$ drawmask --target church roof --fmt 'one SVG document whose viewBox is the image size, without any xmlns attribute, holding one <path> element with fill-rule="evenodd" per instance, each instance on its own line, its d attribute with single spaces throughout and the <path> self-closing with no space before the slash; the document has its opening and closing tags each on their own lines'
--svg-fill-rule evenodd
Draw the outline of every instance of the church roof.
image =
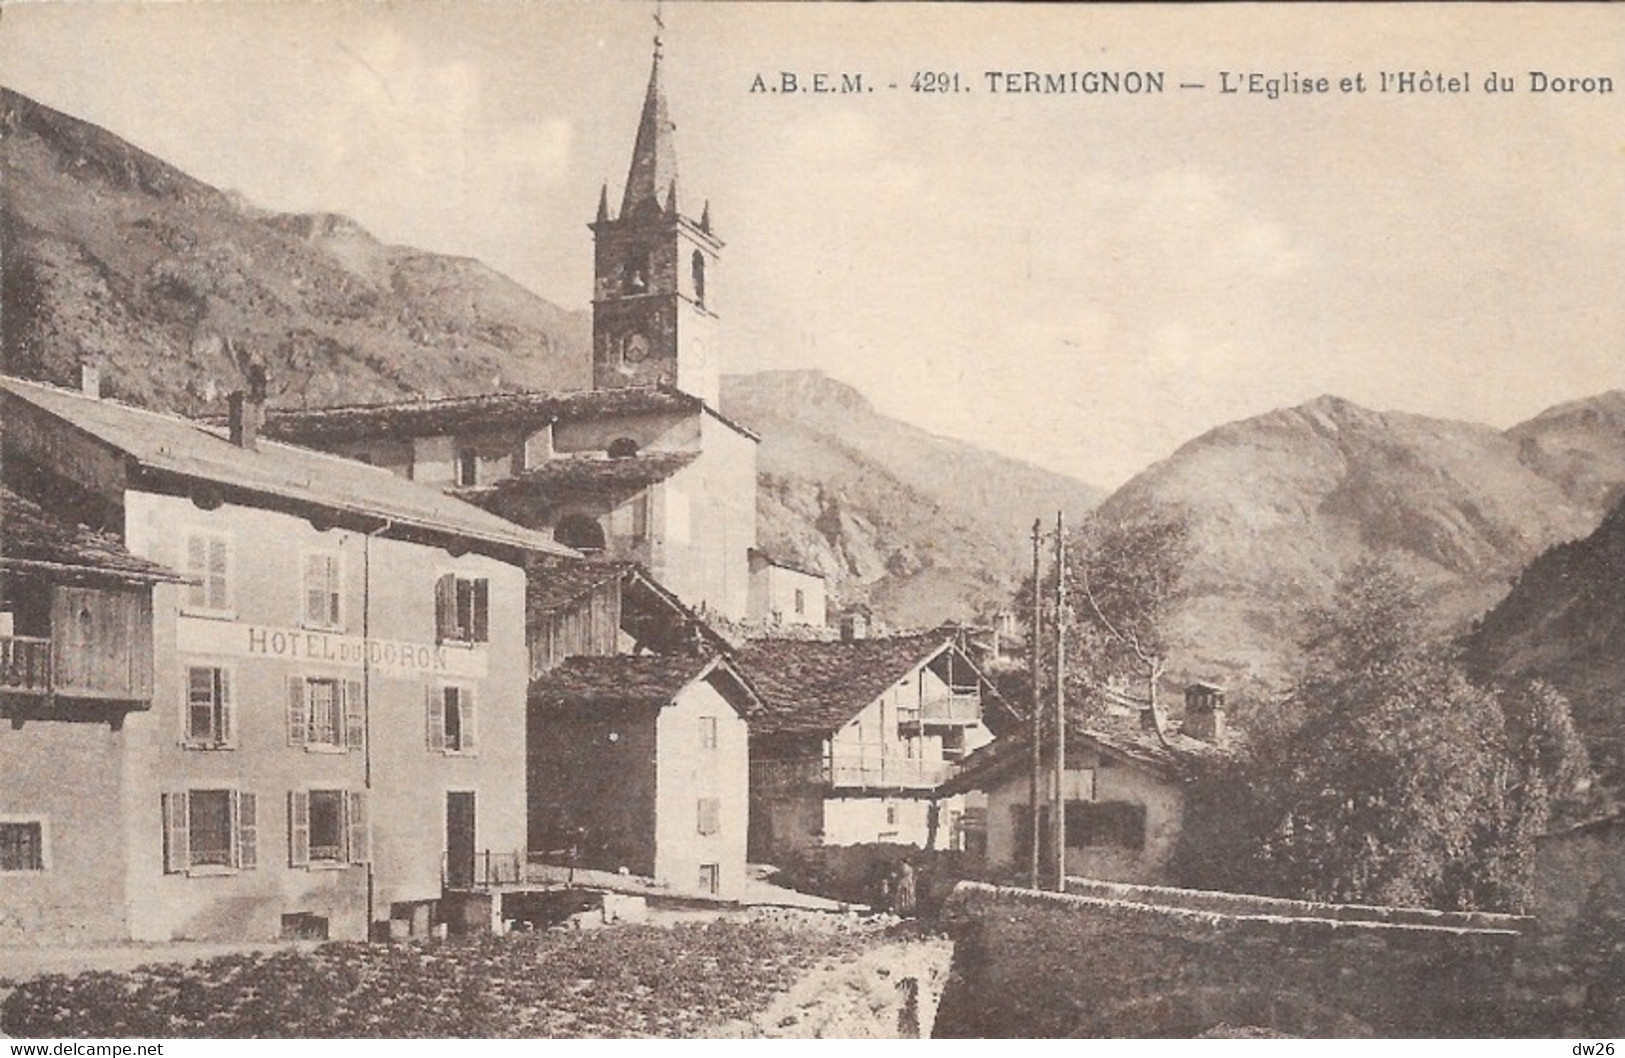
<svg viewBox="0 0 1625 1058">
<path fill-rule="evenodd" d="M 674 138 L 675 127 L 669 118 L 668 107 L 661 79 L 661 50 L 657 40 L 622 203 L 621 218 L 629 218 L 652 204 L 657 210 L 670 205 L 674 213 L 677 172 Z"/>
<path fill-rule="evenodd" d="M 707 414 L 752 440 L 759 440 L 758 435 L 707 405 L 702 399 L 666 384 L 571 391 L 524 391 L 336 406 L 301 410 L 268 409 L 262 435 L 314 446 L 384 437 L 403 439 L 451 434 L 470 429 L 499 429 L 509 427 L 536 427 L 552 421 L 572 421 L 612 416 L 666 412 Z"/>
</svg>

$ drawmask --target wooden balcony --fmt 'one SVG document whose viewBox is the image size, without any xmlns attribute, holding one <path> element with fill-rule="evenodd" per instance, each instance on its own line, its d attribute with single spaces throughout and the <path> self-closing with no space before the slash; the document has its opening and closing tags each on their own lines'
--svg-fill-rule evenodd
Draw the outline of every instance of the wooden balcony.
<svg viewBox="0 0 1625 1058">
<path fill-rule="evenodd" d="M 0 636 L 0 690 L 45 695 L 52 693 L 52 668 L 51 661 L 52 645 L 50 639 L 20 636 Z"/>
<path fill-rule="evenodd" d="M 756 761 L 751 764 L 751 786 L 758 792 L 788 791 L 806 787 L 829 789 L 932 789 L 947 779 L 954 769 L 952 764 L 905 757 L 881 757 L 838 756 L 834 758 L 814 758 Z"/>
<path fill-rule="evenodd" d="M 951 693 L 922 701 L 918 710 L 900 710 L 898 716 L 899 728 L 912 733 L 923 727 L 958 727 L 975 726 L 981 722 L 981 696 L 975 691 Z"/>
<path fill-rule="evenodd" d="M 17 622 L 27 634 L 0 635 L 0 692 L 8 701 L 6 712 L 14 718 L 73 718 L 68 707 L 79 702 L 93 707 L 94 715 L 149 709 L 152 695 L 153 651 L 151 599 L 148 590 L 128 591 L 52 584 L 46 586 L 33 598 L 42 604 Z"/>
</svg>

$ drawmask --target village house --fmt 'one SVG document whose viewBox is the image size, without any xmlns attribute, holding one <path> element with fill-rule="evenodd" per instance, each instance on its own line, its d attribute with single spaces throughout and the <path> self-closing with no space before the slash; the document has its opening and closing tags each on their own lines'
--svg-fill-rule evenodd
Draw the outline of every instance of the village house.
<svg viewBox="0 0 1625 1058">
<path fill-rule="evenodd" d="M 125 862 L 127 835 L 121 827 L 126 715 L 153 708 L 153 590 L 156 585 L 185 583 L 179 573 L 132 555 L 115 536 L 91 531 L 51 516 L 35 504 L 0 486 L 0 722 L 0 876 L 0 945 L 39 940 L 78 943 L 114 941 L 130 935 L 123 877 L 113 865 Z"/>
<path fill-rule="evenodd" d="M 1085 724 L 1069 724 L 1064 778 L 1066 866 L 1068 874 L 1106 881 L 1165 884 L 1184 820 L 1186 788 L 1204 763 L 1224 753 L 1223 693 L 1212 684 L 1196 683 L 1187 688 L 1184 719 L 1180 726 L 1157 720 L 1150 709 L 1117 696 L 1105 714 Z M 984 793 L 986 798 L 984 867 L 993 873 L 1025 878 L 1031 862 L 1031 753 L 1028 735 L 1014 732 L 968 757 L 962 770 L 941 787 L 944 794 Z M 1047 761 L 1041 774 L 1039 820 L 1041 870 L 1053 871 L 1054 857 L 1049 837 L 1055 778 Z"/>
<path fill-rule="evenodd" d="M 647 877 L 677 893 L 735 896 L 745 881 L 748 804 L 746 715 L 761 705 L 752 690 L 724 655 L 677 654 L 569 658 L 530 685 L 530 844 L 556 862 Z"/>
<path fill-rule="evenodd" d="M 96 816 L 41 799 L 39 765 L 0 770 L 0 818 L 39 819 L 43 854 L 29 859 L 34 826 L 16 828 L 14 861 L 43 864 L 31 885 L 72 918 L 90 887 L 104 905 L 96 933 L 139 940 L 264 938 L 290 934 L 362 938 L 389 928 L 427 929 L 445 890 L 471 885 L 477 859 L 517 872 L 525 853 L 525 559 L 536 553 L 571 554 L 546 537 L 382 470 L 258 438 L 259 402 L 238 394 L 229 426 L 210 427 L 52 386 L 0 378 L 6 485 L 113 539 L 139 562 L 130 578 L 151 580 L 151 633 L 145 632 L 146 587 L 115 606 L 86 605 L 66 618 L 84 642 L 68 652 L 100 666 L 128 651 L 132 671 L 151 681 L 112 695 L 108 734 L 24 710 L 0 731 L 0 758 L 55 761 L 51 784 L 95 793 Z M 32 590 L 26 600 L 11 594 L 13 632 L 36 631 L 41 602 Z M 93 865 L 80 860 L 81 827 L 105 840 Z M 80 935 L 60 920 L 28 939 Z"/>
<path fill-rule="evenodd" d="M 678 207 L 675 149 L 656 50 L 619 214 L 611 214 L 606 184 L 591 228 L 595 240 L 592 390 L 572 393 L 514 393 L 272 413 L 266 425 L 269 435 L 375 464 L 420 483 L 439 487 L 587 554 L 637 562 L 687 605 L 737 622 L 747 617 L 751 574 L 747 555 L 756 544 L 756 435 L 718 412 L 719 359 L 716 269 L 723 244 L 713 230 L 708 205 L 696 221 Z"/>
<path fill-rule="evenodd" d="M 951 633 L 819 641 L 768 639 L 753 641 L 736 656 L 740 667 L 762 698 L 764 708 L 750 717 L 751 859 L 776 864 L 811 848 L 879 842 L 938 848 L 955 846 L 966 802 L 963 796 L 938 797 L 938 790 L 968 754 L 992 741 L 985 714 L 1004 705 Z"/>
<path fill-rule="evenodd" d="M 753 625 L 760 627 L 788 626 L 822 628 L 827 625 L 827 598 L 825 578 L 820 574 L 753 548 L 749 553 L 750 574 L 748 616 Z"/>
</svg>

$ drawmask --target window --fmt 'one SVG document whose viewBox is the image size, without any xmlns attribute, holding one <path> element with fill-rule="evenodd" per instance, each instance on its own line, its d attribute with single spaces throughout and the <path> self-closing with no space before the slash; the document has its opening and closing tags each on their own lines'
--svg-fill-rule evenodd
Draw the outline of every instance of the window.
<svg viewBox="0 0 1625 1058">
<path fill-rule="evenodd" d="M 476 744 L 475 703 L 472 688 L 455 685 L 427 688 L 426 709 L 427 746 L 430 751 L 451 754 L 472 754 Z"/>
<path fill-rule="evenodd" d="M 691 270 L 695 302 L 701 307 L 705 306 L 706 294 L 705 258 L 701 250 L 695 250 L 692 255 L 691 262 Z"/>
<path fill-rule="evenodd" d="M 613 459 L 622 459 L 634 457 L 639 453 L 639 443 L 632 438 L 622 437 L 611 441 L 606 450 L 606 454 Z"/>
<path fill-rule="evenodd" d="M 363 746 L 365 734 L 364 697 L 360 681 L 343 681 L 333 678 L 291 677 L 288 683 L 286 726 L 288 745 L 315 751 L 337 751 L 360 750 Z"/>
<path fill-rule="evenodd" d="M 289 864 L 294 867 L 343 866 L 366 863 L 370 857 L 370 833 L 367 797 L 366 792 L 332 789 L 313 789 L 289 792 Z"/>
<path fill-rule="evenodd" d="M 461 486 L 473 486 L 479 484 L 479 460 L 477 451 L 471 447 L 458 450 L 456 468 L 456 485 Z"/>
<path fill-rule="evenodd" d="M 488 620 L 489 598 L 488 580 L 484 578 L 466 578 L 446 573 L 436 582 L 436 622 L 438 639 L 442 642 L 486 642 L 489 638 Z"/>
<path fill-rule="evenodd" d="M 1138 850 L 1145 846 L 1146 813 L 1144 805 L 1120 802 L 1068 801 L 1065 820 L 1067 846 L 1077 848 L 1102 847 Z"/>
<path fill-rule="evenodd" d="M 339 555 L 335 552 L 316 552 L 305 555 L 303 589 L 303 619 L 305 624 L 317 627 L 335 629 L 341 627 L 341 604 L 342 582 Z"/>
<path fill-rule="evenodd" d="M 707 750 L 715 750 L 718 745 L 718 721 L 716 717 L 710 716 L 699 717 L 699 739 L 701 748 Z"/>
<path fill-rule="evenodd" d="M 966 750 L 965 729 L 961 727 L 948 727 L 941 730 L 941 751 L 943 759 L 947 761 L 958 761 L 964 758 Z"/>
<path fill-rule="evenodd" d="M 43 823 L 36 821 L 17 821 L 13 822 L 0 822 L 0 873 L 10 872 L 45 871 Z"/>
<path fill-rule="evenodd" d="M 649 278 L 649 254 L 647 250 L 634 250 L 629 254 L 624 273 L 627 292 L 640 293 L 647 289 Z"/>
<path fill-rule="evenodd" d="M 254 869 L 257 865 L 257 802 L 254 794 L 227 789 L 199 789 L 163 794 L 161 800 L 164 828 L 164 869 L 166 873 L 211 872 Z"/>
<path fill-rule="evenodd" d="M 715 894 L 719 891 L 720 869 L 718 864 L 713 863 L 699 865 L 699 888 L 701 892 Z"/>
<path fill-rule="evenodd" d="M 886 818 L 886 825 L 894 827 L 898 824 L 899 818 L 899 814 L 898 807 L 892 803 L 885 806 Z"/>
<path fill-rule="evenodd" d="M 188 667 L 187 672 L 187 688 L 184 744 L 191 748 L 226 748 L 234 745 L 235 731 L 229 673 L 225 669 L 214 667 Z"/>
<path fill-rule="evenodd" d="M 218 534 L 195 532 L 187 535 L 185 574 L 196 582 L 188 585 L 186 605 L 188 609 L 221 612 L 230 608 L 230 548 L 228 538 Z"/>
<path fill-rule="evenodd" d="M 697 833 L 701 835 L 714 835 L 720 832 L 720 799 L 712 797 L 707 797 L 698 799 L 697 808 Z"/>
<path fill-rule="evenodd" d="M 795 589 L 794 594 L 794 612 L 799 616 L 805 614 L 805 594 L 803 589 Z"/>
<path fill-rule="evenodd" d="M 632 513 L 633 517 L 632 536 L 634 542 L 641 543 L 646 542 L 650 536 L 650 509 L 651 499 L 649 491 L 645 490 L 632 500 Z"/>
</svg>

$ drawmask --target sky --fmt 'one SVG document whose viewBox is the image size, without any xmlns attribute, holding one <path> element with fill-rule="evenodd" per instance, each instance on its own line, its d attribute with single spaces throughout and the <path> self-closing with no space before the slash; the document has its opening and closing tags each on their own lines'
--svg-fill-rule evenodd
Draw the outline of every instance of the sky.
<svg viewBox="0 0 1625 1058">
<path fill-rule="evenodd" d="M 1110 488 L 1210 427 L 1332 393 L 1368 406 L 1509 426 L 1557 403 L 1625 386 L 1625 5 L 1434 6 L 669 4 L 663 8 L 665 68 L 685 213 L 707 201 L 726 250 L 708 285 L 722 319 L 724 371 L 815 368 L 855 386 L 886 414 Z M 634 3 L 11 2 L 0 8 L 0 77 L 8 87 L 115 132 L 194 175 L 268 209 L 346 213 L 386 241 L 480 258 L 553 302 L 584 309 L 592 294 L 590 222 L 603 183 L 618 204 L 650 62 L 654 4 Z M 987 72 L 1161 71 L 1166 88 L 1156 94 L 995 94 Z M 862 74 L 867 92 L 845 94 L 752 92 L 788 73 Z M 1467 92 L 1379 92 L 1382 71 L 1465 78 Z M 1328 78 L 1330 92 L 1220 92 L 1249 73 L 1290 80 Z M 1530 92 L 1531 74 L 1613 78 L 1613 94 Z M 922 71 L 960 75 L 957 94 L 910 91 Z M 1511 77 L 1514 92 L 1485 92 L 1490 75 Z M 1342 93 L 1339 82 L 1359 74 L 1367 90 Z"/>
</svg>

